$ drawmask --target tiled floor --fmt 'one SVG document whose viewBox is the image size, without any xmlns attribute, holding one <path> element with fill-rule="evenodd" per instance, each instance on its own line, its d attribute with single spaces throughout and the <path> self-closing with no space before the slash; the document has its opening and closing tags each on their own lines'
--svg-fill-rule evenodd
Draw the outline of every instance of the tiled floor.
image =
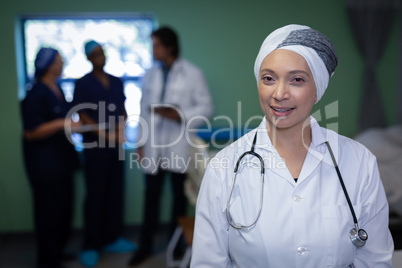
<svg viewBox="0 0 402 268">
<path fill-rule="evenodd" d="M 19 234 L 0 235 L 0 268 L 33 268 L 35 260 L 34 245 L 34 240 L 33 235 L 29 233 Z M 165 263 L 165 251 L 168 241 L 167 235 L 163 234 L 157 234 L 154 256 L 142 264 L 137 268 L 161 268 L 166 267 Z M 99 264 L 96 268 L 128 268 L 127 263 L 131 256 L 131 253 L 118 254 L 110 253 L 102 253 Z M 78 254 L 79 252 L 81 240 L 81 233 L 77 231 L 73 235 L 67 249 L 68 253 Z M 125 238 L 135 242 L 138 236 L 138 228 L 127 228 L 126 234 Z M 77 258 L 64 263 L 66 268 L 83 268 Z"/>
</svg>

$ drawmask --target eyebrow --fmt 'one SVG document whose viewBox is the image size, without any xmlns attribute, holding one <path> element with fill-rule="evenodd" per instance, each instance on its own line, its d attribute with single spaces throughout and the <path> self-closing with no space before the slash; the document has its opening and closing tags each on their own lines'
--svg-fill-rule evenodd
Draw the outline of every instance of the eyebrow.
<svg viewBox="0 0 402 268">
<path fill-rule="evenodd" d="M 293 70 L 288 73 L 293 74 L 302 73 L 308 76 L 309 77 L 310 77 L 309 73 L 306 72 L 302 70 Z M 266 68 L 264 69 L 263 69 L 259 72 L 261 73 L 266 72 L 275 74 L 275 71 L 274 71 L 270 69 Z"/>
</svg>

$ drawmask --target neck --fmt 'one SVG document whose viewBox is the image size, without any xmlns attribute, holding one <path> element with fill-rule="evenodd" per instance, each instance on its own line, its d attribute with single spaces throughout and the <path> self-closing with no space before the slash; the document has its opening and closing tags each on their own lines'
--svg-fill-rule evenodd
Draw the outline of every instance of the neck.
<svg viewBox="0 0 402 268">
<path fill-rule="evenodd" d="M 51 88 L 57 87 L 57 78 L 59 78 L 51 74 L 47 74 L 43 76 L 40 80 L 40 82 L 41 82 Z"/>
<path fill-rule="evenodd" d="M 98 75 L 105 75 L 105 73 L 103 68 L 97 68 L 93 67 L 92 72 L 93 74 Z"/>
<path fill-rule="evenodd" d="M 310 124 L 304 127 L 303 126 L 295 126 L 291 128 L 279 128 L 271 124 L 269 124 L 268 134 L 274 147 L 278 149 L 285 150 L 289 152 L 292 151 L 297 151 L 303 149 L 307 151 L 312 141 L 312 132 Z"/>
<path fill-rule="evenodd" d="M 57 82 L 58 76 L 56 76 L 50 73 L 48 73 L 40 79 L 40 82 L 46 85 L 60 101 L 64 98 L 57 84 Z"/>
<path fill-rule="evenodd" d="M 164 65 L 168 67 L 171 67 L 174 62 L 176 61 L 177 57 L 169 56 L 169 57 L 163 60 Z"/>
</svg>

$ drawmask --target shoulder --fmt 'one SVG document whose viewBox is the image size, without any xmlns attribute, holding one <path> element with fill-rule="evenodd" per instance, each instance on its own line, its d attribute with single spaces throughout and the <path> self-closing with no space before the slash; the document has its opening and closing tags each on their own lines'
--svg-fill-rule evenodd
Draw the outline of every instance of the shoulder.
<svg viewBox="0 0 402 268">
<path fill-rule="evenodd" d="M 75 85 L 76 83 L 76 87 L 78 85 L 82 85 L 88 83 L 90 83 L 92 79 L 92 77 L 90 73 L 85 74 L 83 77 L 82 77 L 76 80 Z"/>
<path fill-rule="evenodd" d="M 228 168 L 232 172 L 235 165 L 239 157 L 246 151 L 250 150 L 252 143 L 253 138 L 257 130 L 256 128 L 228 145 L 219 151 L 210 161 L 210 165 L 219 170 Z"/>
<path fill-rule="evenodd" d="M 155 61 L 151 67 L 151 68 L 148 69 L 146 73 L 151 73 L 159 71 L 161 71 L 161 63 L 159 61 Z"/>
<path fill-rule="evenodd" d="M 91 73 L 88 73 L 84 75 L 84 76 L 77 80 L 78 81 L 86 81 L 91 80 L 93 76 L 92 77 Z"/>
<path fill-rule="evenodd" d="M 31 90 L 28 91 L 31 92 L 34 94 L 46 94 L 49 90 L 49 88 L 44 84 L 40 82 L 37 82 L 39 83 L 35 83 L 32 87 Z"/>
<path fill-rule="evenodd" d="M 48 87 L 41 83 L 36 83 L 31 89 L 27 91 L 25 98 L 21 102 L 22 115 L 25 121 L 27 120 L 31 120 L 40 114 L 45 114 L 51 109 L 53 104 L 52 101 L 50 89 L 46 88 Z"/>
<path fill-rule="evenodd" d="M 112 86 L 115 87 L 116 90 L 123 91 L 123 82 L 120 78 L 110 74 L 108 74 L 111 82 Z"/>
<path fill-rule="evenodd" d="M 150 69 L 147 70 L 144 76 L 144 79 L 146 79 L 155 75 L 156 73 L 161 71 L 161 68 L 159 63 L 157 62 L 155 62 Z"/>
<path fill-rule="evenodd" d="M 209 160 L 207 168 L 203 178 L 203 184 L 213 185 L 212 191 L 219 193 L 219 196 L 225 198 L 223 197 L 230 186 L 234 172 L 235 166 L 241 155 L 246 151 L 250 150 L 251 145 L 252 141 L 250 141 L 254 136 L 256 130 L 252 130 L 252 131 L 246 134 L 237 140 L 228 145 L 222 149 L 213 157 Z M 220 190 L 214 188 L 219 188 L 220 186 Z"/>
<path fill-rule="evenodd" d="M 193 63 L 183 58 L 179 58 L 177 61 L 177 65 L 184 68 L 185 70 L 196 73 L 202 74 L 202 70 L 197 66 Z"/>
<path fill-rule="evenodd" d="M 74 104 L 79 104 L 77 103 L 85 102 L 87 98 L 91 95 L 91 91 L 92 87 L 91 86 L 93 82 L 92 77 L 92 75 L 90 75 L 90 72 L 79 79 L 75 81 L 75 87 L 73 95 L 74 95 L 73 100 Z"/>
<path fill-rule="evenodd" d="M 329 143 L 333 146 L 333 145 L 337 146 L 338 153 L 340 158 L 342 158 L 357 161 L 362 161 L 367 162 L 368 160 L 377 161 L 375 157 L 372 153 L 366 146 L 355 140 L 349 137 L 344 136 L 335 132 L 335 131 L 323 128 L 321 130 L 325 131 L 328 138 Z"/>
<path fill-rule="evenodd" d="M 113 81 L 120 82 L 121 82 L 121 79 L 120 78 L 115 76 L 111 74 L 108 74 L 110 79 Z"/>
<path fill-rule="evenodd" d="M 26 96 L 24 99 L 25 102 L 33 100 L 37 100 L 45 97 L 48 95 L 49 91 L 45 85 L 41 83 L 35 83 L 30 90 L 27 91 Z"/>
</svg>

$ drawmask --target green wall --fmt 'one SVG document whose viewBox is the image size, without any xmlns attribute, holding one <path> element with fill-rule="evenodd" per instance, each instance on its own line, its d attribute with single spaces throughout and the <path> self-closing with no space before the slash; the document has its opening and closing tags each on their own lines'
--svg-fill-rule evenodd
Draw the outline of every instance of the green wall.
<svg viewBox="0 0 402 268">
<path fill-rule="evenodd" d="M 15 34 L 18 30 L 18 16 L 22 14 L 73 14 L 91 12 L 154 12 L 160 25 L 169 24 L 180 32 L 183 56 L 194 62 L 204 70 L 210 85 L 215 105 L 215 115 L 227 115 L 239 122 L 237 107 L 241 100 L 241 124 L 254 115 L 261 115 L 253 72 L 253 65 L 260 45 L 268 33 L 281 26 L 292 23 L 305 24 L 325 33 L 334 43 L 339 57 L 339 66 L 324 97 L 315 109 L 322 109 L 328 104 L 338 101 L 340 115 L 335 119 L 340 133 L 351 137 L 357 133 L 358 111 L 362 89 L 363 62 L 350 29 L 344 1 L 302 1 L 298 0 L 284 1 L 252 0 L 199 0 L 195 1 L 173 0 L 134 1 L 76 0 L 63 1 L 55 0 L 16 0 L 2 2 L 0 10 L 1 55 L 0 66 L 0 123 L 0 232 L 13 231 L 24 231 L 32 229 L 32 213 L 31 194 L 23 166 L 21 150 L 21 120 L 19 111 L 18 92 L 16 38 Z M 378 69 L 379 80 L 389 125 L 395 123 L 396 103 L 398 43 L 397 33 L 398 29 L 396 24 Z M 126 210 L 126 224 L 139 224 L 142 218 L 143 180 L 140 170 L 127 167 Z M 76 175 L 77 186 L 75 227 L 81 226 L 83 192 L 82 173 Z M 170 192 L 166 189 L 164 193 L 164 208 L 162 212 L 163 220 L 167 219 Z M 220 126 L 225 122 L 217 120 L 213 125 Z"/>
</svg>

